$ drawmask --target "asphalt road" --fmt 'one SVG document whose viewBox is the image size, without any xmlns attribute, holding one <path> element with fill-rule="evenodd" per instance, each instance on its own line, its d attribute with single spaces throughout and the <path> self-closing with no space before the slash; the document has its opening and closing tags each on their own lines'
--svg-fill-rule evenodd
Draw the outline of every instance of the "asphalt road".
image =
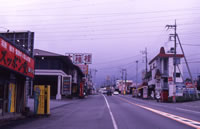
<svg viewBox="0 0 200 129">
<path fill-rule="evenodd" d="M 116 96 L 112 96 L 94 95 L 80 101 L 77 101 L 71 104 L 60 107 L 55 109 L 51 111 L 51 116 L 43 118 L 43 117 L 39 118 L 22 120 L 3 127 L 2 129 L 196 129 L 200 128 L 200 112 L 197 110 L 192 110 L 188 109 L 182 110 L 186 108 L 179 109 L 182 104 L 169 104 L 157 103 L 154 101 L 150 101 L 133 98 L 130 96 L 124 96 L 120 95 Z"/>
</svg>

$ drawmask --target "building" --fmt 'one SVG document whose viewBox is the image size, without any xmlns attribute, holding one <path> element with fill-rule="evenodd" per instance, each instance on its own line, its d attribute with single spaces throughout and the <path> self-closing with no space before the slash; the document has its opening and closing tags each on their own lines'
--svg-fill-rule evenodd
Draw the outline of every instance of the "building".
<svg viewBox="0 0 200 129">
<path fill-rule="evenodd" d="M 15 31 L 17 32 L 13 31 L 13 32 L 8 31 L 6 32 L 0 32 L 0 35 L 4 36 L 6 38 L 11 41 L 11 42 L 17 46 L 18 46 L 25 51 L 26 51 L 26 52 L 29 56 L 33 56 L 34 42 L 34 32 L 28 31 Z"/>
<path fill-rule="evenodd" d="M 134 85 L 133 86 L 133 81 L 131 80 L 125 80 L 127 81 L 123 80 L 116 80 L 116 89 L 118 89 L 120 93 L 127 94 L 128 94 L 132 93 L 132 89 Z"/>
<path fill-rule="evenodd" d="M 0 119 L 2 115 L 4 116 L 8 114 L 10 116 L 20 113 L 18 114 L 25 112 L 27 103 L 27 98 L 26 94 L 27 94 L 26 82 L 27 78 L 31 78 L 31 80 L 34 76 L 34 60 L 27 51 L 26 51 L 20 46 L 14 43 L 1 35 L 0 36 L 0 114 L 1 112 Z"/>
<path fill-rule="evenodd" d="M 66 56 L 46 51 L 37 49 L 34 49 L 35 69 L 35 74 L 34 85 L 50 85 L 51 93 L 51 98 L 62 99 L 62 96 L 70 96 L 70 97 L 79 95 L 80 88 L 80 84 L 84 75 L 78 66 L 74 65 L 67 55 Z M 33 87 L 30 89 L 32 89 L 31 93 L 33 93 Z"/>
<path fill-rule="evenodd" d="M 164 47 L 161 47 L 160 49 L 160 53 L 153 58 L 149 63 L 150 67 L 150 72 L 148 72 L 148 85 L 150 88 L 155 90 L 152 90 L 152 94 L 157 95 L 161 95 L 161 99 L 164 101 L 167 101 L 168 97 L 172 96 L 177 95 L 179 94 L 177 86 L 181 85 L 183 82 L 183 77 L 182 79 L 183 73 L 182 75 L 183 71 L 182 61 L 181 59 L 185 56 L 182 54 L 176 54 L 176 88 L 175 87 L 173 82 L 174 78 L 174 61 L 173 63 L 174 57 L 174 53 L 173 49 L 172 49 L 166 53 Z"/>
</svg>

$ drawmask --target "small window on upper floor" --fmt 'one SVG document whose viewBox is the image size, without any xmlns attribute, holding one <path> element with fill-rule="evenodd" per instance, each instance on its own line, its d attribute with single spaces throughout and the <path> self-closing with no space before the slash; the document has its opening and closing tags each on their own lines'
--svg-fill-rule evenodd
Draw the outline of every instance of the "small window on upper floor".
<svg viewBox="0 0 200 129">
<path fill-rule="evenodd" d="M 153 69 L 156 67 L 154 62 L 153 65 Z"/>
<path fill-rule="evenodd" d="M 176 73 L 176 77 L 179 78 L 180 78 L 181 74 L 182 73 Z"/>
<path fill-rule="evenodd" d="M 176 63 L 177 65 L 181 63 L 180 60 L 180 58 L 176 58 Z"/>
</svg>

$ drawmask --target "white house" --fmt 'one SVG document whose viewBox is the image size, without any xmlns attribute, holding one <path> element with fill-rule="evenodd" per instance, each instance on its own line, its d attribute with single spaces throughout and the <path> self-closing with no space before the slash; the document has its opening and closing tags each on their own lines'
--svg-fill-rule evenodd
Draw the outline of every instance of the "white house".
<svg viewBox="0 0 200 129">
<path fill-rule="evenodd" d="M 171 91 L 174 92 L 174 90 L 170 88 L 174 88 L 174 82 L 173 84 L 174 76 L 174 62 L 173 64 L 174 56 L 174 51 L 172 47 L 171 50 L 166 53 L 164 47 L 161 47 L 160 49 L 160 53 L 157 55 L 149 62 L 150 68 L 151 77 L 149 79 L 148 85 L 152 87 L 155 87 L 155 93 L 156 95 L 160 95 L 165 99 L 166 99 L 172 94 Z M 183 74 L 182 58 L 185 56 L 182 54 L 176 54 L 176 76 L 176 83 L 183 83 L 182 72 Z"/>
</svg>

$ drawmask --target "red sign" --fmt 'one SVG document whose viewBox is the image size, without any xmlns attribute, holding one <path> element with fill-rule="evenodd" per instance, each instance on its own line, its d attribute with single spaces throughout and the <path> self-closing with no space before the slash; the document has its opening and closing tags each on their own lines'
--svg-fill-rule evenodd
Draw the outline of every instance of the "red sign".
<svg viewBox="0 0 200 129">
<path fill-rule="evenodd" d="M 168 82 L 172 82 L 173 80 L 173 78 L 172 77 L 168 77 Z"/>
<path fill-rule="evenodd" d="M 26 76 L 28 76 L 32 78 L 34 77 L 34 60 L 30 57 L 12 45 L 1 38 L 0 39 L 0 65 L 15 71 L 20 73 Z"/>
<path fill-rule="evenodd" d="M 192 82 L 186 82 L 185 85 L 186 83 L 186 88 L 194 88 Z M 197 83 L 194 83 L 194 86 L 197 87 Z"/>
<path fill-rule="evenodd" d="M 88 74 L 88 65 L 83 65 L 79 64 L 81 65 L 77 65 L 81 70 L 84 74 Z"/>
</svg>

